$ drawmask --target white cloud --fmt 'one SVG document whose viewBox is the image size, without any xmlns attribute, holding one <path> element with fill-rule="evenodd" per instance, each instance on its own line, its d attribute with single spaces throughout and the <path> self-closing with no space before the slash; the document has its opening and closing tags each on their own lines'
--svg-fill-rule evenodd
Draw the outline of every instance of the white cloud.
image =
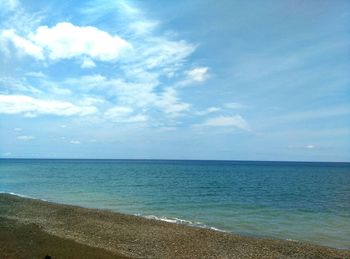
<svg viewBox="0 0 350 259">
<path fill-rule="evenodd" d="M 39 84 L 42 90 L 44 87 L 48 94 L 49 93 L 55 95 L 68 96 L 72 94 L 72 92 L 70 89 L 64 88 L 60 86 L 55 82 L 49 81 L 51 80 L 41 79 Z"/>
<path fill-rule="evenodd" d="M 197 67 L 190 70 L 186 72 L 186 73 L 189 79 L 196 82 L 204 82 L 207 78 L 208 67 Z"/>
<path fill-rule="evenodd" d="M 232 109 L 240 109 L 245 107 L 245 105 L 235 102 L 231 102 L 229 103 L 225 103 L 224 106 L 225 108 Z"/>
<path fill-rule="evenodd" d="M 205 115 L 216 112 L 221 111 L 222 109 L 218 107 L 208 107 L 208 108 L 202 111 L 197 112 L 196 115 L 202 116 Z"/>
<path fill-rule="evenodd" d="M 157 21 L 142 20 L 140 21 L 134 22 L 129 25 L 129 28 L 135 32 L 137 34 L 148 34 L 152 32 L 159 24 Z"/>
<path fill-rule="evenodd" d="M 22 128 L 14 128 L 14 131 L 18 132 L 22 131 Z"/>
<path fill-rule="evenodd" d="M 70 23 L 64 22 L 56 24 L 53 28 L 49 28 L 46 26 L 40 26 L 37 30 L 35 34 L 29 36 L 30 39 L 44 49 L 47 50 L 49 58 L 54 59 L 62 59 L 85 55 L 98 60 L 107 61 L 113 61 L 120 57 L 121 52 L 132 47 L 129 43 L 117 35 L 113 36 L 106 32 L 91 26 L 83 27 L 76 26 Z"/>
<path fill-rule="evenodd" d="M 44 74 L 40 71 L 38 72 L 27 72 L 26 75 L 27 76 L 38 78 L 44 78 L 46 77 L 45 74 Z"/>
<path fill-rule="evenodd" d="M 141 11 L 135 7 L 130 5 L 128 2 L 128 4 L 124 1 L 117 1 L 117 4 L 120 9 L 127 15 L 131 17 L 140 17 L 141 15 Z"/>
<path fill-rule="evenodd" d="M 145 115 L 139 114 L 133 115 L 133 109 L 126 107 L 117 106 L 107 110 L 104 114 L 104 118 L 111 121 L 115 122 L 128 123 L 134 123 L 143 122 L 147 121 L 147 117 Z"/>
<path fill-rule="evenodd" d="M 92 59 L 88 58 L 84 58 L 83 61 L 82 65 L 81 63 L 81 68 L 85 68 L 87 69 L 96 67 L 96 65 L 94 61 Z"/>
<path fill-rule="evenodd" d="M 70 88 L 76 88 L 80 87 L 82 91 L 88 92 L 93 89 L 96 88 L 96 89 L 101 88 L 99 89 L 107 88 L 111 88 L 111 86 L 115 83 L 111 80 L 109 80 L 105 77 L 99 74 L 91 74 L 93 75 L 89 75 L 75 78 L 68 78 L 64 80 L 61 84 L 69 87 Z M 108 92 L 105 93 L 108 94 Z"/>
<path fill-rule="evenodd" d="M 176 83 L 176 86 L 179 87 L 183 87 L 195 84 L 202 83 L 208 79 L 209 77 L 208 72 L 209 68 L 207 67 L 196 67 L 192 69 L 184 72 L 185 76 L 185 78 Z"/>
<path fill-rule="evenodd" d="M 26 35 L 34 30 L 41 23 L 44 18 L 46 9 L 42 8 L 36 12 L 32 12 L 28 13 L 24 7 L 23 8 L 19 0 L 0 0 L 0 11 L 3 16 L 1 16 L 1 28 L 12 29 L 18 33 L 23 34 L 21 35 Z M 1 36 L 1 30 L 0 33 Z M 0 43 L 1 46 L 1 40 Z"/>
<path fill-rule="evenodd" d="M 32 97 L 21 95 L 0 95 L 0 113 L 7 114 L 23 114 L 28 117 L 34 117 L 38 115 L 45 114 L 49 114 L 61 116 L 74 116 L 72 115 L 82 116 L 94 114 L 97 112 L 97 108 L 93 106 L 77 106 L 69 102 L 63 101 L 49 100 L 45 100 L 37 99 Z"/>
<path fill-rule="evenodd" d="M 160 94 L 155 104 L 158 107 L 162 109 L 162 111 L 172 117 L 176 117 L 181 115 L 185 112 L 189 110 L 191 106 L 190 104 L 184 102 L 180 102 L 177 96 L 177 93 L 175 89 L 171 88 L 167 88 L 164 92 Z"/>
<path fill-rule="evenodd" d="M 312 150 L 317 148 L 319 147 L 313 144 L 309 144 L 307 145 L 291 145 L 287 146 L 288 148 L 293 149 L 303 149 Z"/>
<path fill-rule="evenodd" d="M 144 108 L 146 107 L 153 106 L 156 101 L 157 96 L 154 92 L 156 84 L 146 82 L 142 83 L 128 83 L 122 80 L 111 80 L 111 86 L 106 90 L 112 95 L 118 98 L 120 102 L 127 105 L 140 107 Z"/>
<path fill-rule="evenodd" d="M 60 128 L 66 128 L 68 126 L 64 125 L 60 125 Z"/>
<path fill-rule="evenodd" d="M 131 32 L 132 45 L 134 46 L 133 51 L 127 58 L 133 64 L 131 67 L 129 62 L 125 69 L 128 70 L 133 66 L 147 70 L 153 70 L 152 72 L 159 73 L 171 77 L 181 68 L 187 57 L 193 53 L 197 46 L 184 40 L 178 40 L 175 33 L 171 32 L 162 35 L 156 34 L 156 28 L 162 23 L 157 20 L 147 18 L 146 14 L 139 10 L 136 6 L 129 2 L 123 1 L 116 1 L 116 7 L 127 23 L 128 33 L 129 35 Z M 158 69 L 156 72 L 153 69 Z"/>
<path fill-rule="evenodd" d="M 109 119 L 113 118 L 124 117 L 129 114 L 133 112 L 133 109 L 132 109 L 128 107 L 124 107 L 119 106 L 111 108 L 110 109 L 106 111 L 104 115 L 105 117 L 105 118 Z"/>
<path fill-rule="evenodd" d="M 148 117 L 142 114 L 137 114 L 132 116 L 131 116 L 126 119 L 123 121 L 121 122 L 131 123 L 135 123 L 146 122 L 148 119 Z"/>
<path fill-rule="evenodd" d="M 17 79 L 12 77 L 8 77 L 4 76 L 6 77 L 0 77 L 0 94 L 15 94 L 19 93 L 23 94 L 24 93 L 35 94 L 39 94 L 43 93 L 41 90 L 30 85 L 26 82 L 24 82 L 19 79 Z"/>
<path fill-rule="evenodd" d="M 66 102 L 67 109 L 55 109 L 51 113 L 41 107 L 46 100 L 34 99 L 35 105 L 26 105 L 16 102 L 16 108 L 9 104 L 4 105 L 0 104 L 0 112 L 11 114 L 16 114 L 20 113 L 26 116 L 35 116 L 39 114 L 73 114 L 81 115 L 86 108 L 91 107 L 97 112 L 96 106 L 104 109 L 110 105 L 116 105 L 120 107 L 130 107 L 134 109 L 129 113 L 122 114 L 120 110 L 108 109 L 103 115 L 104 119 L 121 122 L 140 122 L 149 120 L 150 113 L 160 113 L 168 119 L 172 120 L 190 110 L 192 105 L 181 100 L 177 86 L 177 82 L 187 80 L 191 82 L 203 82 L 207 77 L 208 67 L 194 67 L 191 71 L 183 72 L 189 57 L 198 46 L 178 38 L 177 33 L 167 31 L 166 34 L 158 34 L 161 22 L 152 19 L 148 19 L 144 13 L 130 3 L 117 1 L 113 3 L 124 18 L 123 35 L 128 35 L 127 41 L 114 33 L 110 33 L 91 26 L 77 26 L 67 22 L 62 22 L 52 26 L 32 26 L 31 32 L 22 31 L 16 28 L 7 40 L 27 54 L 45 61 L 65 59 L 74 59 L 85 69 L 101 65 L 99 61 L 118 61 L 118 77 L 111 77 L 98 74 L 94 74 L 77 78 L 70 78 L 57 82 L 49 82 L 48 77 L 36 79 L 40 89 L 46 89 L 44 94 L 27 93 L 31 96 L 43 96 L 47 93 L 51 98 L 66 99 L 72 100 L 76 96 L 84 97 L 72 103 L 66 101 L 55 103 L 55 107 Z M 90 12 L 94 13 L 94 8 L 101 9 L 98 4 L 88 4 Z M 111 14 L 110 3 L 104 5 L 103 10 Z M 6 92 L 2 94 L 23 95 L 22 91 L 12 92 Z M 19 39 L 24 42 L 26 47 L 15 43 L 15 39 Z M 174 81 L 170 88 L 168 84 L 169 78 Z M 156 121 L 164 119 L 157 116 Z M 30 49 L 32 47 L 36 48 L 36 52 Z M 25 103 L 33 101 L 26 99 Z M 81 110 L 73 112 L 67 112 L 73 110 Z M 50 62 L 45 62 L 50 66 Z"/>
<path fill-rule="evenodd" d="M 18 136 L 17 139 L 19 140 L 28 141 L 33 140 L 36 138 L 34 136 L 30 136 L 22 135 L 23 136 Z"/>
<path fill-rule="evenodd" d="M 37 45 L 31 41 L 17 35 L 14 30 L 10 29 L 8 30 L 3 30 L 1 34 L 1 38 L 5 41 L 9 41 L 13 43 L 15 47 L 16 47 L 25 53 L 36 58 L 36 59 L 43 60 L 44 58 L 42 47 Z"/>
<path fill-rule="evenodd" d="M 314 149 L 315 147 L 315 145 L 309 144 L 311 145 L 306 145 L 305 148 L 308 149 Z"/>
<path fill-rule="evenodd" d="M 208 119 L 204 123 L 195 125 L 193 126 L 197 127 L 233 127 L 248 131 L 252 131 L 250 127 L 244 118 L 239 115 L 234 115 L 236 116 L 220 116 Z"/>
<path fill-rule="evenodd" d="M 96 65 L 94 61 L 91 60 L 93 59 L 88 58 L 84 58 L 83 62 L 80 67 L 83 68 L 92 68 L 96 67 Z"/>
<path fill-rule="evenodd" d="M 18 0 L 1 0 L 0 3 L 0 7 L 11 11 L 17 9 L 20 4 Z"/>
<path fill-rule="evenodd" d="M 85 106 L 86 106 L 98 104 L 104 103 L 105 101 L 104 99 L 92 96 L 88 96 L 86 97 L 85 97 L 77 103 L 80 105 Z"/>
<path fill-rule="evenodd" d="M 68 59 L 76 57 L 88 57 L 92 59 L 104 61 L 116 61 L 124 51 L 131 49 L 131 45 L 127 41 L 116 35 L 112 35 L 95 27 L 90 26 L 80 27 L 67 22 L 61 22 L 50 28 L 46 26 L 42 26 L 38 27 L 35 33 L 31 33 L 25 38 L 17 35 L 14 30 L 4 30 L 2 33 L 2 37 L 10 41 L 18 48 L 22 50 L 26 53 L 38 59 L 44 59 L 44 57 L 54 60 L 64 59 Z M 92 62 L 84 61 L 82 66 L 89 67 L 93 66 Z"/>
<path fill-rule="evenodd" d="M 78 140 L 70 140 L 70 144 L 74 144 L 77 145 L 82 143 Z"/>
<path fill-rule="evenodd" d="M 145 65 L 147 69 L 162 68 L 168 72 L 172 72 L 178 70 L 178 66 L 196 49 L 196 46 L 190 44 L 183 40 L 177 41 L 172 40 L 165 38 L 159 37 L 148 39 L 145 43 L 143 42 L 139 52 L 137 58 L 140 63 Z"/>
<path fill-rule="evenodd" d="M 129 82 L 119 79 L 108 79 L 101 75 L 97 74 L 90 76 L 86 76 L 79 78 L 72 78 L 65 81 L 64 83 L 72 86 L 77 86 L 81 85 L 83 91 L 88 91 L 92 90 L 117 99 L 119 106 L 125 106 L 143 110 L 154 109 L 160 110 L 162 112 L 171 117 L 175 117 L 190 109 L 191 105 L 180 100 L 176 89 L 169 87 L 158 92 L 155 91 L 158 84 L 158 80 L 152 77 L 153 76 L 143 75 L 139 82 Z M 129 78 L 132 78 L 131 74 L 139 72 L 132 71 Z M 109 117 L 110 115 L 108 111 L 105 116 Z M 139 119 L 145 119 L 144 117 L 140 116 Z"/>
</svg>

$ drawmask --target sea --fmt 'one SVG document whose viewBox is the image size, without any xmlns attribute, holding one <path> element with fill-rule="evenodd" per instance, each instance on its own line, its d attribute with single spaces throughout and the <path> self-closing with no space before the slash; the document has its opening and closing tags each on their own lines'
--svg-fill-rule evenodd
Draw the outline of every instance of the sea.
<svg viewBox="0 0 350 259">
<path fill-rule="evenodd" d="M 0 192 L 8 193 L 60 203 L 77 205 L 85 207 L 102 209 L 136 215 L 148 218 L 212 229 L 218 231 L 230 232 L 242 235 L 294 241 L 300 241 L 343 249 L 350 249 L 350 163 L 285 162 L 233 161 L 151 160 L 106 160 L 26 159 L 0 159 Z"/>
</svg>

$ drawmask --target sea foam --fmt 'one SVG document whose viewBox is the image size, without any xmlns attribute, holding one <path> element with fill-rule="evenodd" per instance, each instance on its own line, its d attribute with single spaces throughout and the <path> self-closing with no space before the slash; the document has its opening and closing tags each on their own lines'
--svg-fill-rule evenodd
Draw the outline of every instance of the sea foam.
<svg viewBox="0 0 350 259">
<path fill-rule="evenodd" d="M 14 196 L 18 196 L 19 197 L 32 199 L 44 201 L 48 201 L 47 200 L 34 197 L 30 196 L 17 193 L 12 192 L 8 192 L 0 191 L 0 195 L 1 193 L 5 194 L 9 194 Z"/>
<path fill-rule="evenodd" d="M 159 216 L 152 215 L 134 214 L 135 216 L 139 216 L 144 218 L 157 220 L 166 222 L 170 223 L 186 225 L 190 226 L 203 228 L 221 232 L 226 232 L 228 233 L 229 231 L 224 230 L 214 227 L 209 226 L 201 222 L 195 222 L 188 220 L 177 218 L 171 218 L 163 216 L 157 217 Z"/>
</svg>

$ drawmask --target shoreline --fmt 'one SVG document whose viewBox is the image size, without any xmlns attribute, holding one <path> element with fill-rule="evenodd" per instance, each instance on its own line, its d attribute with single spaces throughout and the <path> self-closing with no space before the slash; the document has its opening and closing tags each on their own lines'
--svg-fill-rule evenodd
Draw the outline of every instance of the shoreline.
<svg viewBox="0 0 350 259">
<path fill-rule="evenodd" d="M 334 249 L 341 250 L 350 251 L 350 248 L 346 247 L 338 247 L 327 245 L 320 244 L 305 240 L 301 240 L 289 238 L 279 238 L 271 236 L 265 235 L 260 235 L 248 233 L 233 232 L 233 231 L 221 229 L 201 222 L 191 221 L 191 220 L 173 217 L 162 216 L 158 216 L 150 214 L 144 214 L 138 213 L 130 214 L 126 212 L 121 212 L 109 209 L 89 207 L 75 204 L 73 203 L 63 203 L 47 200 L 42 198 L 38 198 L 26 195 L 16 193 L 12 192 L 0 192 L 0 195 L 5 194 L 16 196 L 21 198 L 25 198 L 35 200 L 42 201 L 57 205 L 64 205 L 82 208 L 93 210 L 110 212 L 111 213 L 122 214 L 128 216 L 134 216 L 158 221 L 165 222 L 172 224 L 177 224 L 186 226 L 191 227 L 205 229 L 218 232 L 250 238 L 259 239 L 267 239 L 272 240 L 293 242 L 306 244 L 324 247 Z"/>
<path fill-rule="evenodd" d="M 108 253 L 112 253 L 117 258 L 121 256 L 132 258 L 201 258 L 205 257 L 218 258 L 279 258 L 283 257 L 296 258 L 350 258 L 350 250 L 332 248 L 294 241 L 249 237 L 210 229 L 163 221 L 158 219 L 148 219 L 141 216 L 129 215 L 103 210 L 85 208 L 72 205 L 59 204 L 33 198 L 20 196 L 13 194 L 0 193 L 0 221 L 13 221 L 22 227 L 31 224 L 50 236 L 48 239 L 59 238 L 81 245 L 83 250 L 96 249 L 101 252 L 101 258 L 108 258 Z"/>
<path fill-rule="evenodd" d="M 79 207 L 87 209 L 103 211 L 107 211 L 112 213 L 116 213 L 133 216 L 165 222 L 173 224 L 178 224 L 188 226 L 190 227 L 201 228 L 224 233 L 234 234 L 241 235 L 241 234 L 236 233 L 232 233 L 231 231 L 220 229 L 213 226 L 210 226 L 200 222 L 194 222 L 186 219 L 176 218 L 171 218 L 164 216 L 148 215 L 149 214 L 146 215 L 138 213 L 134 214 L 130 214 L 107 209 L 92 208 L 68 203 L 60 203 L 40 198 L 36 198 L 31 196 L 10 192 L 0 192 L 0 196 L 2 194 L 6 194 L 23 198 L 42 201 L 58 205 L 63 205 Z M 243 235 L 242 233 L 242 236 L 248 236 L 259 238 L 270 238 L 268 237 L 262 237 L 251 235 Z M 294 241 L 299 242 L 298 240 L 291 240 L 289 241 Z M 339 249 L 341 250 L 343 248 L 338 248 L 334 247 L 333 248 Z"/>
<path fill-rule="evenodd" d="M 47 202 L 59 205 L 66 205 L 79 207 L 87 209 L 99 210 L 104 211 L 108 211 L 114 213 L 118 213 L 128 215 L 130 215 L 143 218 L 166 222 L 174 224 L 178 224 L 187 226 L 194 227 L 202 228 L 211 230 L 226 233 L 233 233 L 230 231 L 221 229 L 211 226 L 205 224 L 200 222 L 194 222 L 186 219 L 176 218 L 171 218 L 164 216 L 149 215 L 139 214 L 141 213 L 131 214 L 126 213 L 105 209 L 91 208 L 74 204 L 66 203 L 59 203 L 40 198 L 37 198 L 29 196 L 11 192 L 0 192 L 0 196 L 2 194 L 7 194 L 19 197 Z M 254 234 L 250 236 L 254 237 Z M 341 248 L 335 248 L 338 249 L 343 249 Z M 291 240 L 294 241 L 298 241 L 296 240 Z M 258 235 L 257 238 L 259 238 Z"/>
</svg>

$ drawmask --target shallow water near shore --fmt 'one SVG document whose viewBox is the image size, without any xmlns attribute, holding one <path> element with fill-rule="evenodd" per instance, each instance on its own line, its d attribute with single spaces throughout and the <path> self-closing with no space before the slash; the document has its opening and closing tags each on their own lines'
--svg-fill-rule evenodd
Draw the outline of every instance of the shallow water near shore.
<svg viewBox="0 0 350 259">
<path fill-rule="evenodd" d="M 205 161 L 128 160 L 44 160 L 0 159 L 0 192 L 15 193 L 39 199 L 88 207 L 105 209 L 178 223 L 193 225 L 248 235 L 305 241 L 317 244 L 350 249 L 350 163 L 316 163 Z"/>
</svg>

